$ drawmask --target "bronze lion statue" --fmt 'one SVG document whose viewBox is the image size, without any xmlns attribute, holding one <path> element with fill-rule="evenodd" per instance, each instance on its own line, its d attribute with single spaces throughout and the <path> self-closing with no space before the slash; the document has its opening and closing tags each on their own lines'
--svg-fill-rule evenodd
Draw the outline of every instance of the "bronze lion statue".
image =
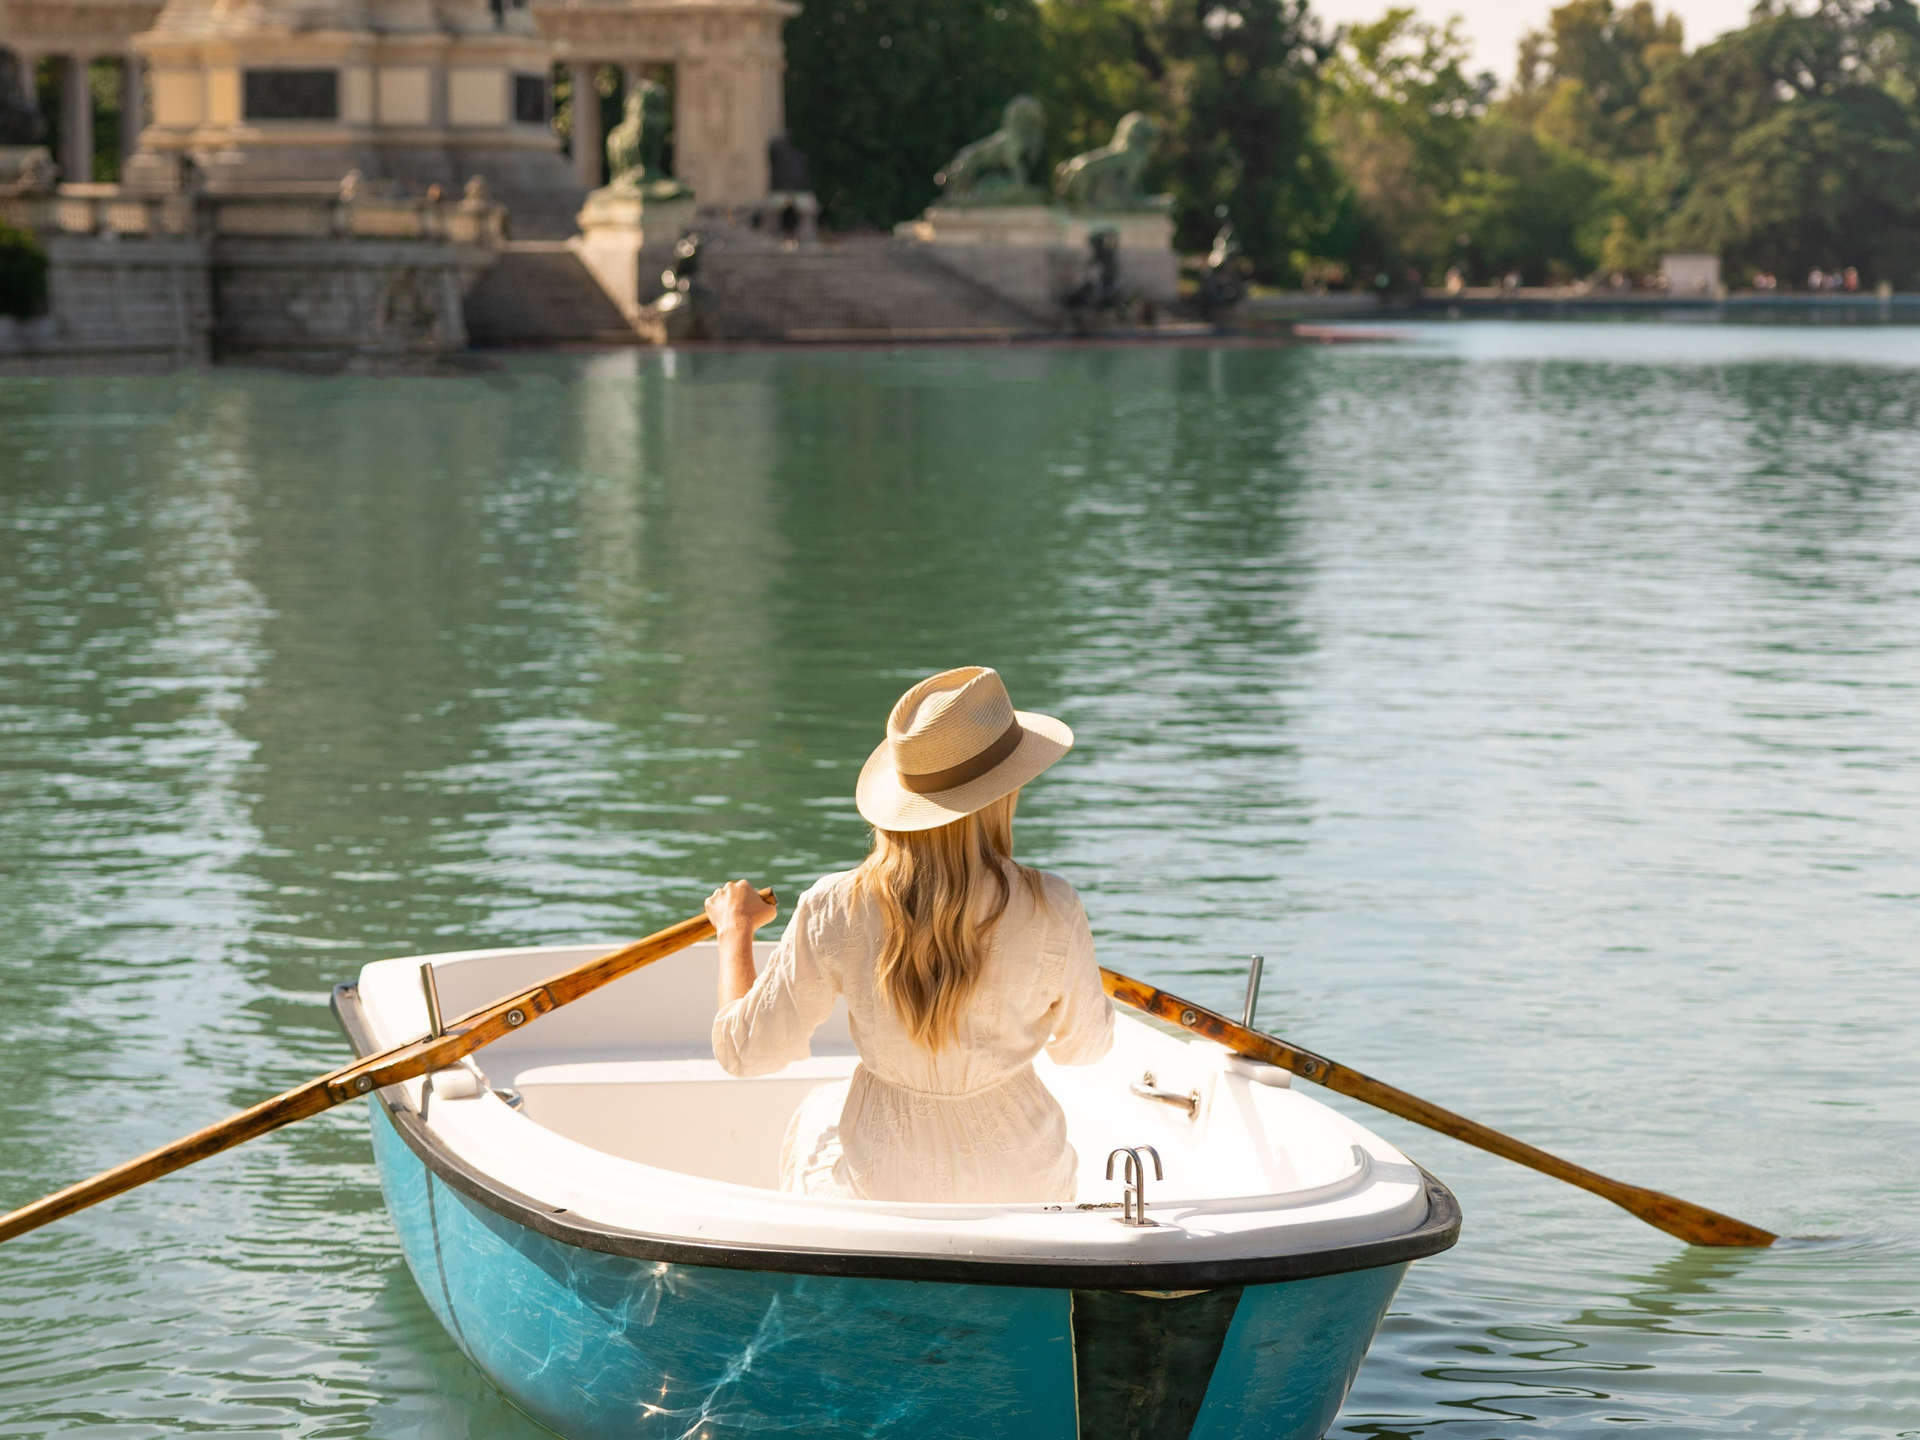
<svg viewBox="0 0 1920 1440">
<path fill-rule="evenodd" d="M 942 192 L 941 201 L 951 204 L 993 204 L 1040 197 L 1031 194 L 1029 173 L 1039 158 L 1044 135 L 1044 110 L 1038 101 L 1029 95 L 1015 96 L 1004 108 L 1002 128 L 962 148 L 934 177 Z"/>
<path fill-rule="evenodd" d="M 667 93 L 661 85 L 644 79 L 627 92 L 622 121 L 608 133 L 605 143 L 611 188 L 645 191 L 650 198 L 664 199 L 689 192 L 686 187 L 665 174 L 663 158 L 671 120 Z"/>
<path fill-rule="evenodd" d="M 1147 208 L 1147 201 L 1140 184 L 1158 131 L 1154 122 L 1141 112 L 1132 112 L 1120 119 L 1110 144 L 1075 156 L 1061 163 L 1054 172 L 1054 194 L 1067 205 L 1083 210 L 1118 211 Z"/>
</svg>

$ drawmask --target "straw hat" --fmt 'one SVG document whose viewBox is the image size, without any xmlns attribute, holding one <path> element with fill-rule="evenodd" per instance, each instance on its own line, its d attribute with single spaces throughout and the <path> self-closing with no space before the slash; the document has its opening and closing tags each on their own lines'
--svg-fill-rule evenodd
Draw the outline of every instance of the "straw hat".
<svg viewBox="0 0 1920 1440">
<path fill-rule="evenodd" d="M 1014 710 L 1001 676 L 990 667 L 968 666 L 941 672 L 914 685 L 895 705 L 888 719 L 887 737 L 864 764 L 855 792 L 859 813 L 877 828 L 898 832 L 930 830 L 972 814 L 1031 781 L 1072 748 L 1071 728 L 1051 716 Z"/>
</svg>

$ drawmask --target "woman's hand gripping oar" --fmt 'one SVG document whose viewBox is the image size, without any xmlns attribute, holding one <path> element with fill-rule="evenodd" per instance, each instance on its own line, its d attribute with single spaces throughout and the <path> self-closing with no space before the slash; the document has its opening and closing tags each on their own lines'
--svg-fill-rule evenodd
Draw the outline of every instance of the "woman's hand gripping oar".
<svg viewBox="0 0 1920 1440">
<path fill-rule="evenodd" d="M 1102 980 L 1107 993 L 1121 1003 L 1177 1025 L 1251 1059 L 1269 1063 L 1348 1096 L 1599 1195 L 1654 1226 L 1685 1241 L 1698 1245 L 1765 1247 L 1779 1237 L 1750 1224 L 1666 1194 L 1608 1178 L 1268 1034 L 1237 1023 L 1220 1014 L 1103 967 Z"/>
<path fill-rule="evenodd" d="M 29 1204 L 0 1218 L 1 1242 L 293 1122 L 311 1116 L 381 1088 L 452 1066 L 463 1057 L 618 978 L 714 935 L 712 923 L 700 914 L 548 979 L 543 983 L 473 1011 L 439 1031 L 343 1066 L 177 1141 Z M 759 892 L 769 904 L 776 900 L 771 890 Z"/>
</svg>

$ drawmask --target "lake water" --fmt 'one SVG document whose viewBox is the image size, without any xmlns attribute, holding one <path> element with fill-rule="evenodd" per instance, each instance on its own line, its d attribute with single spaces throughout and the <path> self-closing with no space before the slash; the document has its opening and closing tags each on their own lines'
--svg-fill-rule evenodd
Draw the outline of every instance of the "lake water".
<svg viewBox="0 0 1920 1440">
<path fill-rule="evenodd" d="M 1332 1434 L 1398 1436 L 1920 1436 L 1920 332 L 1639 325 L 1402 327 L 1405 344 L 1317 349 L 1086 348 L 533 356 L 463 379 L 317 379 L 228 371 L 163 379 L 0 383 L 0 1201 L 22 1203 L 338 1063 L 326 992 L 372 957 L 463 947 L 630 937 L 691 912 L 717 880 L 745 873 L 790 895 L 863 851 L 852 781 L 898 691 L 929 670 L 980 660 L 1002 668 L 1018 703 L 1066 717 L 1080 745 L 1022 801 L 1020 848 L 1082 887 L 1105 962 L 1236 1010 L 1246 951 L 1267 954 L 1266 1027 L 1574 1159 L 1802 1238 L 1765 1252 L 1692 1251 L 1592 1197 L 1385 1117 L 1366 1118 L 1455 1186 L 1467 1215 L 1460 1247 L 1413 1270 Z M 358 1105 L 311 1121 L 0 1248 L 0 1436 L 533 1437 L 432 1322 L 386 1225 Z"/>
</svg>

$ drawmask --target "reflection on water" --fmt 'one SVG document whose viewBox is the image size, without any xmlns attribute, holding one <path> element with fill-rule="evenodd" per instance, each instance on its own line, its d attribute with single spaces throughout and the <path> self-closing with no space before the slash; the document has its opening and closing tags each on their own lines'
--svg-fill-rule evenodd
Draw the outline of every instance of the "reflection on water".
<svg viewBox="0 0 1920 1440">
<path fill-rule="evenodd" d="M 719 876 L 750 872 L 790 894 L 862 849 L 851 783 L 897 691 L 929 669 L 986 658 L 1024 703 L 1068 718 L 1080 748 L 1022 800 L 1022 847 L 1084 889 L 1106 959 L 1232 1009 L 1249 949 L 1269 955 L 1265 1024 L 1579 1160 L 1793 1233 L 1844 1237 L 1743 1256 L 1687 1251 L 1595 1200 L 1382 1118 L 1377 1126 L 1455 1184 L 1468 1214 L 1462 1246 L 1412 1273 L 1335 1434 L 1512 1438 L 1633 1422 L 1643 1434 L 1920 1435 L 1920 1250 L 1912 925 L 1920 691 L 1920 333 L 1479 325 L 1425 328 L 1406 346 L 1313 351 L 1097 349 L 531 357 L 483 380 L 319 381 L 243 373 L 0 387 L 0 1019 L 0 1196 L 35 1196 L 325 1067 L 340 1055 L 325 989 L 384 953 L 632 935 L 691 911 Z M 0 1434 L 531 1435 L 473 1375 L 411 1289 L 382 1215 L 357 1112 L 329 1115 L 0 1249 Z"/>
</svg>

